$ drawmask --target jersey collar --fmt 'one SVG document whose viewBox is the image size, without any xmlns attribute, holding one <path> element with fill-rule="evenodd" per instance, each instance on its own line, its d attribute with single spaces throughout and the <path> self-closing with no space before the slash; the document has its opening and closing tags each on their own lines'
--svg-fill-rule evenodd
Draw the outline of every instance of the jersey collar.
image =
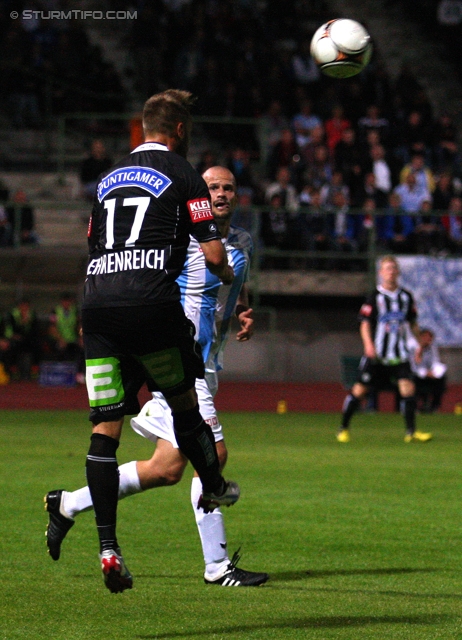
<svg viewBox="0 0 462 640">
<path fill-rule="evenodd" d="M 380 285 L 378 285 L 377 288 L 379 292 L 391 298 L 397 298 L 399 294 L 400 290 L 400 288 L 399 287 L 393 291 L 393 292 L 386 289 Z"/>
<path fill-rule="evenodd" d="M 158 151 L 167 151 L 169 150 L 167 146 L 163 144 L 152 142 L 148 142 L 142 144 L 133 150 L 131 153 L 135 153 L 138 152 L 155 150 Z"/>
</svg>

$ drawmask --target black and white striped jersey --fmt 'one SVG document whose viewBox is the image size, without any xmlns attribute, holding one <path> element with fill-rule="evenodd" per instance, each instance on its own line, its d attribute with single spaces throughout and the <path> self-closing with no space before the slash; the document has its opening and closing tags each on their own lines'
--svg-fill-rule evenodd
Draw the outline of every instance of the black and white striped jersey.
<svg viewBox="0 0 462 640">
<path fill-rule="evenodd" d="M 409 360 L 409 354 L 407 343 L 410 325 L 416 321 L 417 315 L 413 296 L 407 289 L 399 288 L 392 292 L 378 286 L 374 292 L 366 299 L 359 312 L 359 321 L 366 321 L 370 323 L 378 359 L 383 363 L 391 365 L 401 363 Z"/>
<path fill-rule="evenodd" d="M 88 235 L 89 251 L 83 308 L 114 307 L 148 305 L 180 301 L 180 292 L 176 280 L 182 271 L 191 235 L 200 243 L 221 239 L 212 213 L 207 185 L 201 176 L 184 158 L 158 143 L 145 143 L 99 177 Z"/>
</svg>

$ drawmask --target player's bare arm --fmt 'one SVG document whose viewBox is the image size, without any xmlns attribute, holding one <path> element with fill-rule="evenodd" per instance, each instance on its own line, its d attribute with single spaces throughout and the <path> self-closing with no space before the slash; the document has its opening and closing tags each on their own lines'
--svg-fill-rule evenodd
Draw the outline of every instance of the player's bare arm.
<svg viewBox="0 0 462 640">
<path fill-rule="evenodd" d="M 371 326 L 368 320 L 363 320 L 360 325 L 360 335 L 363 343 L 364 351 L 365 356 L 372 359 L 375 359 L 377 354 L 372 336 Z"/>
<path fill-rule="evenodd" d="M 200 244 L 206 263 L 207 268 L 225 284 L 231 284 L 234 278 L 234 273 L 232 267 L 228 263 L 226 252 L 221 241 L 219 240 L 211 240 Z"/>
<path fill-rule="evenodd" d="M 236 335 L 236 339 L 239 341 L 246 341 L 250 339 L 254 332 L 253 324 L 254 325 L 253 309 L 249 308 L 248 292 L 247 287 L 243 284 L 237 303 L 235 313 L 241 327 L 240 331 Z"/>
<path fill-rule="evenodd" d="M 414 355 L 415 361 L 419 365 L 422 360 L 422 353 L 423 349 L 421 344 L 420 343 L 420 329 L 417 323 L 418 322 L 414 322 L 410 323 L 410 328 L 412 333 L 416 339 L 419 344 L 415 351 Z"/>
</svg>

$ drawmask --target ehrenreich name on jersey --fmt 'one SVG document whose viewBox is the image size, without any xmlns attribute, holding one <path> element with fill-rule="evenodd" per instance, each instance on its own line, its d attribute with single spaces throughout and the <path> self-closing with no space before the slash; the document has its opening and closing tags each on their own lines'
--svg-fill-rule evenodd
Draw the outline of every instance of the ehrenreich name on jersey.
<svg viewBox="0 0 462 640">
<path fill-rule="evenodd" d="M 212 215 L 207 184 L 186 160 L 163 145 L 146 142 L 99 177 L 88 233 L 89 256 L 83 308 L 148 305 L 180 300 L 180 293 L 176 281 L 182 270 L 191 236 L 200 243 L 221 238 Z"/>
</svg>

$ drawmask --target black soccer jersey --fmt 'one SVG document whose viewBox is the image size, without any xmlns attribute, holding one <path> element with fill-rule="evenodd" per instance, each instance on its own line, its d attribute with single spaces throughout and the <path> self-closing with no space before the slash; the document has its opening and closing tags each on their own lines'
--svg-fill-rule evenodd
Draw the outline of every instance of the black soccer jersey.
<svg viewBox="0 0 462 640">
<path fill-rule="evenodd" d="M 382 363 L 392 365 L 407 361 L 409 357 L 407 342 L 409 325 L 415 322 L 417 318 L 414 300 L 412 294 L 403 288 L 399 288 L 392 292 L 386 290 L 380 285 L 367 299 L 360 309 L 359 316 L 360 321 L 370 321 L 377 356 Z"/>
<path fill-rule="evenodd" d="M 163 145 L 155 143 L 145 143 L 100 176 L 88 230 L 89 256 L 84 292 L 83 308 L 115 307 L 147 305 L 180 300 L 180 293 L 176 280 L 184 265 L 190 234 L 201 243 L 220 238 L 211 210 L 208 189 L 205 182 L 186 160 Z"/>
</svg>

